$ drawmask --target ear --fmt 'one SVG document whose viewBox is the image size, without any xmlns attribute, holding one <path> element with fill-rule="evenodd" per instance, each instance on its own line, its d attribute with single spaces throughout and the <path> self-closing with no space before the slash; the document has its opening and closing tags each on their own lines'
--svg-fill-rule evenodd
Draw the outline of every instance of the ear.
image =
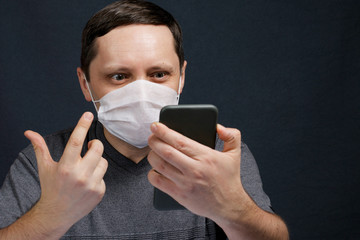
<svg viewBox="0 0 360 240">
<path fill-rule="evenodd" d="M 181 95 L 184 86 L 185 80 L 185 72 L 187 64 L 187 62 L 185 59 L 183 66 L 181 70 L 181 80 L 180 93 Z"/>
<path fill-rule="evenodd" d="M 80 86 L 84 96 L 86 100 L 86 101 L 90 102 L 91 100 L 91 96 L 88 88 L 86 83 L 85 74 L 79 66 L 77 69 L 77 74 Z"/>
</svg>

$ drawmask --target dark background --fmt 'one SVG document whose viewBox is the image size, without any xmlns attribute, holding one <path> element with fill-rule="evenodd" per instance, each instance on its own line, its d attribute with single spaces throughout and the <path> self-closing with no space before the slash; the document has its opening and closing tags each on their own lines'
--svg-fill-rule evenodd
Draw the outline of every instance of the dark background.
<svg viewBox="0 0 360 240">
<path fill-rule="evenodd" d="M 292 239 L 360 239 L 360 196 L 359 192 L 360 148 L 360 99 L 358 95 L 360 88 L 360 1 L 340 0 L 249 0 L 231 1 L 199 0 L 187 1 L 154 1 L 169 11 L 177 18 L 183 29 L 185 53 L 188 63 L 185 88 L 181 97 L 180 103 L 211 103 L 218 106 L 222 125 L 240 128 L 244 140 L 249 146 L 257 160 L 263 180 L 265 190 L 271 198 L 274 210 L 287 221 Z M 79 64 L 81 30 L 90 16 L 111 1 L 33 1 L 20 0 L 10 1 L 0 0 L 0 75 L 1 153 L 0 184 L 20 150 L 29 143 L 23 135 L 24 130 L 31 129 L 45 135 L 74 125 L 85 110 L 93 110 L 93 105 L 85 101 L 79 87 L 76 75 L 76 68 Z"/>
</svg>

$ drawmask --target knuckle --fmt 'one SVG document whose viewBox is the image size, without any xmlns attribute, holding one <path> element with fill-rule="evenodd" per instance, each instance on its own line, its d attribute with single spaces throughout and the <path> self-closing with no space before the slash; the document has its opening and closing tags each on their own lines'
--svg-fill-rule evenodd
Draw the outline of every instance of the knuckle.
<svg viewBox="0 0 360 240">
<path fill-rule="evenodd" d="M 102 155 L 102 154 L 104 150 L 104 146 L 103 146 L 102 142 L 96 139 L 91 141 L 90 149 L 94 151 L 96 154 L 101 155 Z"/>
<path fill-rule="evenodd" d="M 82 147 L 83 143 L 83 141 L 79 138 L 75 137 L 71 137 L 73 138 L 70 138 L 69 142 L 70 146 L 74 147 L 75 148 Z"/>
<path fill-rule="evenodd" d="M 98 199 L 96 200 L 101 201 L 105 194 L 105 191 L 102 191 L 98 193 L 100 194 L 96 195 L 98 196 Z"/>
<path fill-rule="evenodd" d="M 162 161 L 158 163 L 156 167 L 155 167 L 157 171 L 161 172 L 165 172 L 167 167 L 166 168 L 166 163 Z"/>
<path fill-rule="evenodd" d="M 154 176 L 156 177 L 152 178 L 154 185 L 155 186 L 160 188 L 163 187 L 163 182 L 161 177 L 159 176 Z"/>
<path fill-rule="evenodd" d="M 152 170 L 148 173 L 148 179 L 151 184 L 156 187 L 160 189 L 161 188 L 162 182 L 158 173 L 157 170 L 154 169 Z"/>
<path fill-rule="evenodd" d="M 98 202 L 101 201 L 105 193 L 105 188 L 101 185 L 103 184 L 99 184 L 95 185 L 95 184 L 90 188 L 88 190 L 88 194 L 94 199 Z"/>
<path fill-rule="evenodd" d="M 149 163 L 150 163 L 151 166 L 154 166 L 155 165 L 157 161 L 156 161 L 159 157 L 155 152 L 151 151 L 150 151 L 147 158 Z"/>
<path fill-rule="evenodd" d="M 241 134 L 240 130 L 236 129 L 234 129 L 234 137 L 237 139 L 241 139 Z"/>
<path fill-rule="evenodd" d="M 229 133 L 229 137 L 228 142 L 232 142 L 241 141 L 241 133 L 238 129 L 232 128 L 231 128 Z"/>
<path fill-rule="evenodd" d="M 166 159 L 171 159 L 174 155 L 174 154 L 171 148 L 165 148 L 163 151 L 163 157 Z"/>
<path fill-rule="evenodd" d="M 76 181 L 75 185 L 80 188 L 86 188 L 87 184 L 88 186 L 87 178 L 85 177 L 80 177 L 76 179 Z"/>
<path fill-rule="evenodd" d="M 99 162 L 97 167 L 101 169 L 103 171 L 101 172 L 106 172 L 108 167 L 108 161 L 103 158 L 99 161 Z"/>
<path fill-rule="evenodd" d="M 40 146 L 36 144 L 32 144 L 33 146 L 34 152 L 42 152 L 42 150 L 41 146 Z"/>
<path fill-rule="evenodd" d="M 204 179 L 205 175 L 203 171 L 201 170 L 194 169 L 192 172 L 192 175 L 195 180 L 200 180 Z"/>
<path fill-rule="evenodd" d="M 102 185 L 100 183 L 96 185 L 95 186 L 92 190 L 92 192 L 95 194 L 93 195 L 103 196 L 103 195 L 105 192 L 103 189 Z"/>
<path fill-rule="evenodd" d="M 71 169 L 67 167 L 63 166 L 62 165 L 59 169 L 59 174 L 61 178 L 61 179 L 68 178 L 71 174 Z"/>
<path fill-rule="evenodd" d="M 162 172 L 166 169 L 165 162 L 161 160 L 160 159 L 159 157 L 158 159 L 152 162 L 152 167 L 155 169 L 157 170 L 155 171 Z"/>
<path fill-rule="evenodd" d="M 187 145 L 186 144 L 186 140 L 184 138 L 180 137 L 178 138 L 177 138 L 175 142 L 175 146 L 174 146 L 177 150 L 182 151 L 184 151 L 185 150 Z"/>
<path fill-rule="evenodd" d="M 100 162 L 104 168 L 105 169 L 109 168 L 108 167 L 108 161 L 106 159 L 102 158 Z"/>
</svg>

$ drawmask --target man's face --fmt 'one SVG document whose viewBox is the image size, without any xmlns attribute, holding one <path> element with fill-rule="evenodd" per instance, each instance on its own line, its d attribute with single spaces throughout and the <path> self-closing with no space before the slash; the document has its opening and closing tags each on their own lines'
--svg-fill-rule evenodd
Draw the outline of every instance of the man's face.
<svg viewBox="0 0 360 240">
<path fill-rule="evenodd" d="M 143 79 L 167 86 L 177 91 L 180 77 L 180 68 L 179 59 L 175 51 L 174 44 L 174 40 L 171 32 L 166 26 L 144 25 L 129 25 L 119 27 L 111 31 L 105 35 L 96 39 L 97 54 L 90 64 L 89 68 L 90 82 L 89 84 L 95 99 L 98 100 L 111 91 L 125 86 L 130 83 L 139 79 Z M 78 67 L 78 74 L 81 86 L 86 99 L 91 102 L 91 98 L 85 84 L 82 71 Z M 182 89 L 185 75 L 186 61 L 182 70 Z"/>
</svg>

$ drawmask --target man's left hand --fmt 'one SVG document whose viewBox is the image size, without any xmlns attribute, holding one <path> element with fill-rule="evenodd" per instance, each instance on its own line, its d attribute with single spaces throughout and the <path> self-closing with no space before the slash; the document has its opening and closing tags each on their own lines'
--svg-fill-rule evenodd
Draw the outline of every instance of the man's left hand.
<svg viewBox="0 0 360 240">
<path fill-rule="evenodd" d="M 148 175 L 149 180 L 152 185 L 173 197 L 177 201 L 189 210 L 198 215 L 221 221 L 224 217 L 228 218 L 230 213 L 234 211 L 234 206 L 241 207 L 241 201 L 249 198 L 242 187 L 240 175 L 241 151 L 241 135 L 239 130 L 235 129 L 226 128 L 220 125 L 217 126 L 217 132 L 220 139 L 224 141 L 224 148 L 222 152 L 210 148 L 188 138 L 168 128 L 164 125 L 160 123 L 153 123 L 151 129 L 153 133 L 149 138 L 149 144 L 151 151 L 148 156 L 148 160 L 153 168 Z"/>
</svg>

